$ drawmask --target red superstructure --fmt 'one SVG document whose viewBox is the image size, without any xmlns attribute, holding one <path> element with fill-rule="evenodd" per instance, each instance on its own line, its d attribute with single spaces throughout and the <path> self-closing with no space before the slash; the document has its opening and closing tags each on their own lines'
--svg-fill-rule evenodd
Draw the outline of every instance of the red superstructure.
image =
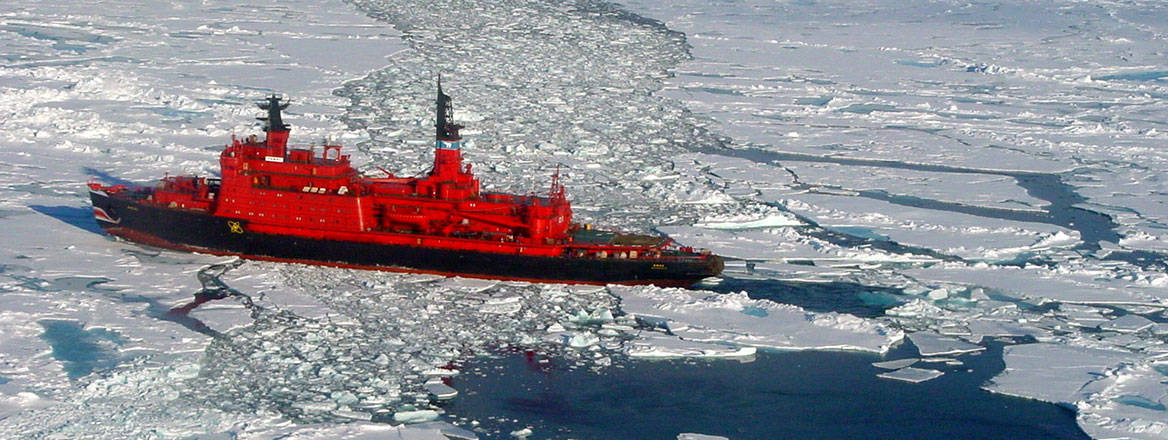
<svg viewBox="0 0 1168 440">
<path fill-rule="evenodd" d="M 288 147 L 290 127 L 282 122 L 281 111 L 288 106 L 274 95 L 260 106 L 268 112 L 265 138 L 232 139 L 220 156 L 221 178 L 166 177 L 158 187 L 132 189 L 91 184 L 92 190 L 109 198 L 130 200 L 136 207 L 157 208 L 162 218 L 173 212 L 211 218 L 212 238 L 167 235 L 167 230 L 144 231 L 145 227 L 131 227 L 94 198 L 99 223 L 112 234 L 160 246 L 260 258 L 382 269 L 550 281 L 686 284 L 721 271 L 721 258 L 674 246 L 664 237 L 595 232 L 572 223 L 572 210 L 556 173 L 547 196 L 482 193 L 469 164 L 462 164 L 460 126 L 453 123 L 451 100 L 438 86 L 435 156 L 432 169 L 423 177 L 364 177 L 357 172 L 337 145 L 303 148 Z M 548 272 L 548 267 L 591 261 L 567 272 Z M 356 252 L 357 247 L 383 256 L 370 260 Z M 687 275 L 669 275 L 685 266 Z M 600 269 L 607 274 L 589 274 Z"/>
<path fill-rule="evenodd" d="M 444 244 L 454 245 L 466 239 L 476 240 L 459 244 L 477 249 L 494 250 L 503 245 L 562 245 L 568 237 L 572 211 L 562 189 L 556 182 L 550 197 L 522 196 L 480 192 L 480 183 L 471 172 L 471 166 L 462 164 L 460 126 L 439 119 L 433 169 L 424 177 L 403 177 L 366 178 L 359 175 L 339 146 L 324 146 L 319 149 L 287 148 L 288 127 L 279 122 L 278 109 L 284 106 L 274 96 L 266 106 L 271 110 L 266 140 L 236 140 L 223 151 L 220 159 L 222 175 L 217 204 L 211 204 L 203 191 L 191 191 L 206 185 L 190 185 L 191 179 L 171 179 L 162 189 L 169 195 L 185 194 L 187 201 L 167 200 L 215 211 L 214 215 L 247 220 L 250 229 L 258 232 L 307 234 L 317 237 L 353 238 L 352 233 L 389 232 L 410 236 L 361 234 L 361 237 L 383 241 L 452 238 Z M 531 252 L 550 255 L 559 253 L 552 247 Z M 450 99 L 439 90 L 440 99 L 448 109 Z"/>
</svg>

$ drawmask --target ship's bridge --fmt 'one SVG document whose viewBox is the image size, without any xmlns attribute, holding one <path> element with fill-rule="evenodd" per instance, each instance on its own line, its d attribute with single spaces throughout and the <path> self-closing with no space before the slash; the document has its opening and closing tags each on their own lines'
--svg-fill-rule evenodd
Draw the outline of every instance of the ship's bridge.
<svg viewBox="0 0 1168 440">
<path fill-rule="evenodd" d="M 345 193 L 352 190 L 353 182 L 358 173 L 352 168 L 349 156 L 341 153 L 341 147 L 336 145 L 325 145 L 320 147 L 298 148 L 287 148 L 283 146 L 269 145 L 269 142 L 258 142 L 253 136 L 242 141 L 236 140 L 224 150 L 221 159 L 221 165 L 225 179 L 236 176 L 249 180 L 252 186 L 295 191 L 316 192 L 338 192 Z"/>
</svg>

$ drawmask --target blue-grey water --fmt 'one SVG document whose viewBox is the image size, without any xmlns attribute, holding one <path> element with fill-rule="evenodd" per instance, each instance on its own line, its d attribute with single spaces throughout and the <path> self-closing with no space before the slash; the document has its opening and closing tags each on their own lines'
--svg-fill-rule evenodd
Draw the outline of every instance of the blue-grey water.
<svg viewBox="0 0 1168 440">
<path fill-rule="evenodd" d="M 825 282 L 807 282 L 764 279 L 743 279 L 726 276 L 719 284 L 711 286 L 702 286 L 703 289 L 721 293 L 729 293 L 743 291 L 752 299 L 763 299 L 785 304 L 792 304 L 813 312 L 833 312 L 846 313 L 861 317 L 876 317 L 884 315 L 885 310 L 903 304 L 906 300 L 902 290 L 890 287 L 872 286 L 843 281 Z"/>
<path fill-rule="evenodd" d="M 1078 427 L 1072 411 L 1052 404 L 989 393 L 978 387 L 1003 368 L 998 343 L 987 353 L 963 356 L 964 367 L 926 366 L 947 372 L 944 376 L 918 385 L 875 377 L 881 371 L 870 364 L 882 358 L 871 354 L 820 351 L 760 353 L 754 361 L 744 363 L 731 360 L 624 360 L 597 373 L 585 368 L 569 368 L 560 360 L 520 354 L 474 361 L 450 382 L 461 394 L 444 407 L 453 420 L 467 427 L 478 420 L 478 434 L 485 439 L 507 439 L 512 431 L 532 427 L 534 439 L 673 439 L 686 432 L 725 436 L 733 440 L 768 439 L 1088 439 Z"/>
<path fill-rule="evenodd" d="M 63 363 L 63 369 L 70 378 L 77 378 L 93 372 L 113 368 L 123 360 L 117 349 L 123 342 L 117 333 L 101 328 L 85 329 L 82 323 L 65 320 L 43 320 L 38 323 L 45 329 L 41 336 L 51 347 L 52 356 Z"/>
</svg>

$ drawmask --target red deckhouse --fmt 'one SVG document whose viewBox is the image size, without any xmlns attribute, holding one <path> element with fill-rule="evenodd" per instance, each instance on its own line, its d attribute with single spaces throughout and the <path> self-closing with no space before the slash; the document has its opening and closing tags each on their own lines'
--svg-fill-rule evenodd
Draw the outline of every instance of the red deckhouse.
<svg viewBox="0 0 1168 440">
<path fill-rule="evenodd" d="M 482 193 L 469 164 L 462 164 L 460 126 L 454 123 L 451 100 L 438 86 L 434 167 L 423 177 L 362 177 L 337 145 L 314 148 L 288 148 L 290 127 L 282 121 L 281 111 L 288 106 L 274 95 L 259 106 L 268 111 L 264 138 L 233 139 L 220 156 L 222 178 L 166 177 L 157 188 L 91 185 L 96 216 L 103 228 L 113 235 L 162 247 L 264 259 L 375 269 L 439 273 L 494 278 L 569 282 L 687 284 L 720 272 L 722 263 L 719 257 L 674 246 L 668 238 L 594 231 L 572 223 L 572 212 L 556 173 L 548 196 Z"/>
</svg>

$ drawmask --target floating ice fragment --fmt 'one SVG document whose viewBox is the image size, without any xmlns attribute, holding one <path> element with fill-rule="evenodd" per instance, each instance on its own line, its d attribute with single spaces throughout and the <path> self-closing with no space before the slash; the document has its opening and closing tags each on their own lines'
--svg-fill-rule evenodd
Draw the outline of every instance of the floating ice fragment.
<svg viewBox="0 0 1168 440">
<path fill-rule="evenodd" d="M 693 433 L 682 433 L 677 436 L 677 440 L 731 440 L 727 437 L 712 435 Z"/>
<path fill-rule="evenodd" d="M 1043 400 L 1056 403 L 1073 404 L 1092 393 L 1084 385 L 1108 376 L 1111 369 L 1118 364 L 1132 359 L 1136 356 L 1129 352 L 1114 350 L 1105 350 L 1046 343 L 1011 345 L 1004 349 L 1003 356 L 1006 367 L 1002 373 L 995 377 L 987 388 L 994 392 Z"/>
<path fill-rule="evenodd" d="M 350 419 L 368 421 L 372 419 L 372 414 L 365 412 L 357 411 L 346 409 L 338 409 L 329 413 L 339 417 Z"/>
<path fill-rule="evenodd" d="M 1060 230 L 1043 238 L 1030 247 L 1035 250 L 1063 247 L 1070 247 L 1079 243 L 1080 241 L 1077 231 L 1072 231 L 1070 233 Z"/>
<path fill-rule="evenodd" d="M 605 288 L 605 286 L 592 285 L 578 284 L 574 285 L 569 285 L 564 287 L 574 294 L 584 294 L 597 293 L 603 291 Z"/>
<path fill-rule="evenodd" d="M 888 370 L 896 370 L 911 366 L 921 360 L 917 358 L 904 358 L 906 359 L 901 359 L 877 362 L 871 364 L 875 367 Z"/>
<path fill-rule="evenodd" d="M 628 356 L 636 358 L 662 359 L 683 357 L 690 358 L 751 358 L 756 354 L 757 348 L 748 346 L 738 347 L 716 344 L 688 341 L 673 336 L 651 332 L 649 335 L 642 335 L 642 339 L 631 344 L 628 350 Z"/>
<path fill-rule="evenodd" d="M 635 328 L 631 326 L 622 324 L 610 323 L 600 325 L 603 329 L 607 329 L 619 332 L 631 332 L 635 330 Z"/>
<path fill-rule="evenodd" d="M 339 405 L 346 406 L 351 405 L 359 401 L 356 395 L 351 392 L 347 391 L 334 391 L 329 397 Z"/>
<path fill-rule="evenodd" d="M 938 330 L 939 334 L 949 336 L 968 336 L 972 334 L 971 330 L 967 326 L 963 325 L 953 324 L 945 324 Z"/>
<path fill-rule="evenodd" d="M 437 411 L 433 410 L 414 410 L 410 411 L 401 411 L 394 413 L 393 417 L 394 421 L 401 423 L 416 423 L 432 421 L 438 418 L 439 415 Z"/>
<path fill-rule="evenodd" d="M 718 342 L 738 346 L 768 347 L 782 349 L 830 348 L 884 352 L 893 343 L 901 339 L 903 334 L 878 322 L 840 313 L 824 313 L 810 312 L 796 306 L 749 298 L 745 292 L 711 295 L 705 292 L 638 286 L 609 286 L 610 291 L 621 297 L 621 309 L 646 324 L 667 324 L 668 331 L 688 341 Z M 751 316 L 740 312 L 748 304 L 765 310 L 767 317 Z"/>
<path fill-rule="evenodd" d="M 502 296 L 489 298 L 478 309 L 484 313 L 499 314 L 510 315 L 518 312 L 523 308 L 522 297 L 516 294 L 510 294 Z"/>
<path fill-rule="evenodd" d="M 599 308 L 590 313 L 590 317 L 594 322 L 601 323 L 608 323 L 614 321 L 614 316 L 610 310 L 606 308 Z"/>
<path fill-rule="evenodd" d="M 1103 336 L 1099 337 L 1099 340 L 1110 346 L 1117 347 L 1124 347 L 1137 350 L 1148 345 L 1148 342 L 1135 334 L 1129 333 L 1105 333 Z"/>
<path fill-rule="evenodd" d="M 596 344 L 600 342 L 599 337 L 592 333 L 588 332 L 575 332 L 572 336 L 568 338 L 567 343 L 570 346 L 574 348 L 585 348 Z"/>
<path fill-rule="evenodd" d="M 928 332 L 909 333 L 908 338 L 918 349 L 919 354 L 926 357 L 931 356 L 954 355 L 984 350 L 985 348 L 980 346 L 956 339 Z"/>
<path fill-rule="evenodd" d="M 1164 336 L 1168 335 L 1168 324 L 1163 323 L 1159 323 L 1152 327 L 1151 328 L 1152 334 L 1159 336 Z"/>
<path fill-rule="evenodd" d="M 1117 305 L 1118 308 L 1128 314 L 1147 315 L 1153 315 L 1165 311 L 1165 309 L 1161 306 L 1156 306 L 1132 304 L 1133 305 Z"/>
<path fill-rule="evenodd" d="M 481 292 L 491 288 L 497 285 L 499 281 L 473 278 L 450 277 L 438 282 L 438 284 L 456 291 L 467 293 Z"/>
<path fill-rule="evenodd" d="M 1165 405 L 1168 401 L 1168 390 L 1165 386 L 1164 373 L 1166 365 L 1138 361 L 1122 362 L 1106 368 L 1090 382 L 1080 389 L 1079 399 L 1074 405 L 1079 414 L 1079 424 L 1091 438 L 1120 438 L 1138 440 L 1162 440 L 1168 437 L 1168 412 Z"/>
<path fill-rule="evenodd" d="M 26 411 L 34 409 L 48 407 L 58 403 L 57 401 L 43 398 L 35 393 L 27 391 L 21 391 L 13 395 L 8 395 L 0 394 L 0 419 L 6 418 L 11 415 L 22 411 Z"/>
<path fill-rule="evenodd" d="M 444 383 L 435 381 L 436 382 L 427 382 L 424 386 L 428 393 L 429 393 L 439 400 L 446 400 L 451 399 L 457 396 L 458 391 Z"/>
<path fill-rule="evenodd" d="M 167 373 L 167 376 L 174 379 L 191 379 L 197 377 L 200 369 L 198 365 L 194 364 L 183 364 L 175 367 Z"/>
<path fill-rule="evenodd" d="M 897 370 L 878 374 L 877 377 L 914 383 L 918 383 L 934 379 L 944 374 L 943 372 L 935 370 L 917 368 L 913 367 L 907 367 Z"/>
<path fill-rule="evenodd" d="M 932 300 L 940 300 L 945 299 L 949 297 L 949 291 L 944 288 L 939 288 L 931 291 L 927 294 L 927 297 Z"/>
<path fill-rule="evenodd" d="M 589 325 L 610 323 L 615 320 L 614 316 L 611 311 L 604 307 L 600 307 L 589 313 L 584 311 L 580 311 L 575 314 L 571 320 L 574 323 L 584 325 Z"/>
<path fill-rule="evenodd" d="M 921 359 L 921 363 L 944 363 L 948 365 L 960 365 L 963 363 L 959 360 L 954 358 L 946 357 L 932 357 L 928 358 Z"/>
<path fill-rule="evenodd" d="M 1154 326 L 1156 323 L 1139 315 L 1129 314 L 1109 321 L 1102 323 L 1097 326 L 1100 330 L 1124 333 L 1134 333 Z"/>
<path fill-rule="evenodd" d="M 636 314 L 635 317 L 636 321 L 642 326 L 655 329 L 661 329 L 669 332 L 669 319 L 662 317 L 643 314 Z"/>
<path fill-rule="evenodd" d="M 677 174 L 673 174 L 659 175 L 651 173 L 641 177 L 641 181 L 657 181 L 672 180 L 677 179 L 682 176 Z"/>
<path fill-rule="evenodd" d="M 430 377 L 452 377 L 457 375 L 461 372 L 459 370 L 451 368 L 433 368 L 435 369 L 430 369 L 423 372 L 423 375 Z"/>
<path fill-rule="evenodd" d="M 1109 319 L 1102 314 L 1102 310 L 1096 307 L 1064 303 L 1059 305 L 1059 314 L 1064 316 L 1067 321 L 1075 325 L 1082 327 L 1095 327 L 1102 323 L 1107 322 Z"/>
<path fill-rule="evenodd" d="M 424 423 L 411 424 L 408 428 L 413 430 L 437 431 L 442 435 L 450 439 L 459 440 L 477 440 L 478 436 L 473 432 L 450 424 L 446 422 L 422 422 Z M 406 438 L 411 437 L 402 436 Z"/>
<path fill-rule="evenodd" d="M 943 316 L 946 311 L 929 302 L 918 298 L 899 306 L 886 310 L 885 315 L 894 316 L 909 318 L 930 317 Z"/>
<path fill-rule="evenodd" d="M 968 322 L 966 325 L 969 331 L 970 340 L 979 340 L 984 337 L 1002 337 L 1039 336 L 1046 333 L 1037 328 L 1023 325 L 1017 322 L 994 319 L 978 319 Z"/>
<path fill-rule="evenodd" d="M 522 429 L 510 432 L 510 436 L 520 439 L 525 439 L 533 433 L 533 430 L 529 427 L 527 427 Z"/>
<path fill-rule="evenodd" d="M 309 401 L 311 402 L 296 402 L 292 404 L 292 407 L 308 412 L 328 412 L 337 408 L 337 404 L 332 401 L 323 401 L 315 402 Z"/>
</svg>

